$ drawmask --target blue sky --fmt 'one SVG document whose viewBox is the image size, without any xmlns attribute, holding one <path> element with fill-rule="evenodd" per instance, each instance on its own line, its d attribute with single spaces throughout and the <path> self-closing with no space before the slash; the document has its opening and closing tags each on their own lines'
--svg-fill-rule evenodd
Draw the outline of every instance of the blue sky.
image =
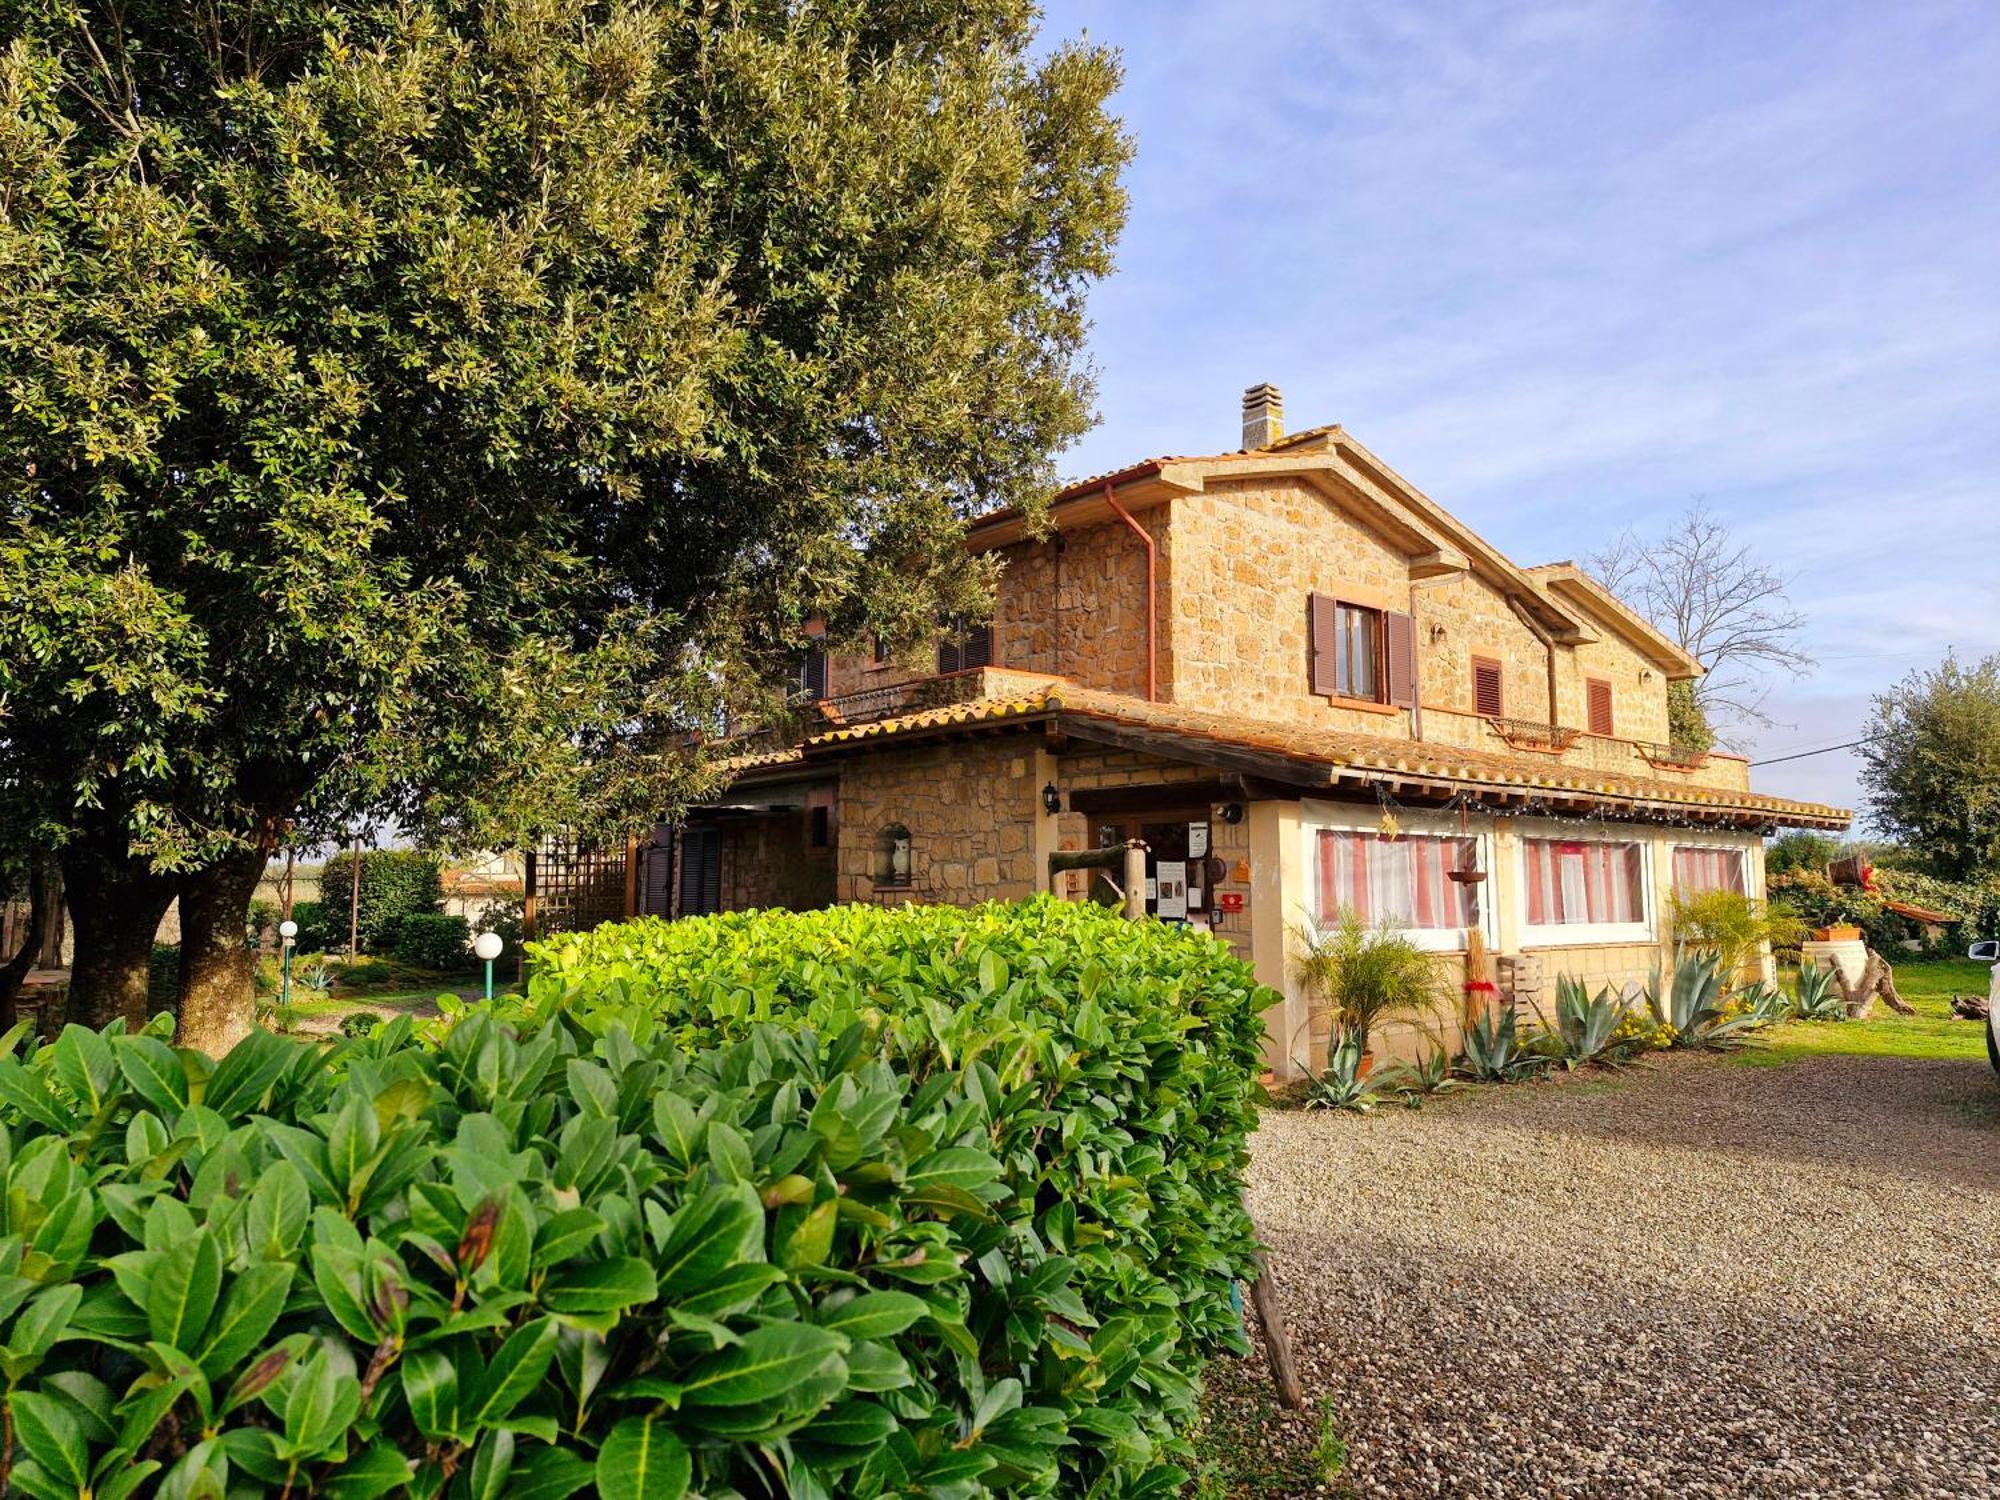
<svg viewBox="0 0 2000 1500">
<path fill-rule="evenodd" d="M 1292 428 L 1335 420 L 1522 563 L 1584 555 L 1627 526 L 1661 526 L 1698 496 L 1795 579 L 1818 669 L 1770 696 L 1778 725 L 1749 737 L 1754 754 L 1775 755 L 1858 737 L 1871 694 L 1954 646 L 1965 656 L 2000 650 L 2000 8 L 1993 3 L 1514 3 L 1048 0 L 1047 36 L 1088 35 L 1122 50 L 1128 75 L 1116 105 L 1138 141 L 1119 270 L 1093 297 L 1102 425 L 1061 461 L 1075 475 L 1162 453 L 1234 448 L 1241 389 L 1263 379 L 1280 384 Z M 1856 763 L 1843 753 L 1757 770 L 1760 789 L 1857 805 Z"/>
</svg>

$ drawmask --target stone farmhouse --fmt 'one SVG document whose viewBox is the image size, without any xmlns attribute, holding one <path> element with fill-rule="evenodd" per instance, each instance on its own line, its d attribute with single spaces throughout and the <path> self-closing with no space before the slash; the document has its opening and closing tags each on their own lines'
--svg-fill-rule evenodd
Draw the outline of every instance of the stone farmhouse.
<svg viewBox="0 0 2000 1500">
<path fill-rule="evenodd" d="M 1293 972 L 1301 922 L 1346 909 L 1407 925 L 1423 945 L 1461 957 L 1475 927 L 1496 959 L 1500 987 L 1541 1002 L 1560 973 L 1612 984 L 1642 983 L 1665 955 L 1669 895 L 1721 885 L 1762 897 L 1762 837 L 1781 827 L 1844 828 L 1846 811 L 1753 792 L 1744 759 L 1671 744 L 1667 687 L 1702 667 L 1569 562 L 1519 567 L 1335 425 L 1286 434 L 1278 391 L 1260 385 L 1244 395 L 1241 449 L 1220 455 L 1155 458 L 1067 487 L 1039 537 L 1008 511 L 977 519 L 968 544 L 1005 559 L 993 620 L 952 634 L 924 674 L 889 659 L 812 656 L 800 671 L 808 727 L 787 742 L 737 754 L 728 791 L 621 862 L 622 908 L 670 914 L 843 902 L 979 902 L 1048 890 L 1086 900 L 1099 875 L 1050 872 L 1050 854 L 1140 839 L 1148 845 L 1148 910 L 1213 931 L 1289 999 L 1271 1018 L 1273 1067 L 1282 1077 L 1319 1045 Z"/>
</svg>

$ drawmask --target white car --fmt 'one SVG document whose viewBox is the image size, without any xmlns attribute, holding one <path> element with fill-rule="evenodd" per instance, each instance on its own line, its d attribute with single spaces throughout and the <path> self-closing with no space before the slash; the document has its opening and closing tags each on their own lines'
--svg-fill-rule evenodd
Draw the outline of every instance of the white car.
<svg viewBox="0 0 2000 1500">
<path fill-rule="evenodd" d="M 1988 940 L 1973 944 L 1967 954 L 1973 961 L 1991 963 L 1987 1027 L 1987 1044 L 1990 1061 L 1996 1072 L 2000 1072 L 2000 940 Z"/>
</svg>

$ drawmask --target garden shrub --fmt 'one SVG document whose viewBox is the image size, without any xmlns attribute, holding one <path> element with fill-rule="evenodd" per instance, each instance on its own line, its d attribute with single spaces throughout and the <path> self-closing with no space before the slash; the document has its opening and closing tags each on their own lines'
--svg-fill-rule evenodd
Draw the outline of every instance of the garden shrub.
<svg viewBox="0 0 2000 1500">
<path fill-rule="evenodd" d="M 1011 905 L 743 913 L 672 923 L 642 920 L 531 944 L 533 979 L 517 1014 L 531 1023 L 559 1016 L 588 1034 L 662 1027 L 685 1049 L 743 1036 L 765 1020 L 831 1037 L 863 1024 L 891 1064 L 926 1088 L 961 1087 L 977 1100 L 978 1139 L 1001 1166 L 986 1219 L 949 1221 L 968 1241 L 968 1319 L 978 1348 L 961 1350 L 961 1379 L 975 1368 L 1022 1386 L 1022 1399 L 1073 1443 L 1061 1450 L 1065 1493 L 1135 1494 L 1166 1477 L 1194 1415 L 1198 1373 L 1208 1352 L 1243 1348 L 1230 1285 L 1249 1277 L 1253 1235 L 1241 1196 L 1262 1060 L 1260 1010 L 1278 999 L 1215 940 L 1164 924 L 1129 922 L 1092 905 L 1042 899 Z M 1042 1286 L 1053 1257 L 1075 1302 L 1060 1318 L 1015 1317 L 1004 1310 L 1014 1288 Z M 952 1192 L 940 1209 L 974 1207 Z"/>
<path fill-rule="evenodd" d="M 404 918 L 395 930 L 393 955 L 399 963 L 426 970 L 454 972 L 466 968 L 470 962 L 470 929 L 464 917 L 439 913 L 416 913 Z"/>
<path fill-rule="evenodd" d="M 220 1063 L 167 1045 L 167 1017 L 137 1036 L 80 1029 L 0 1063 L 0 1343 L 15 1441 L 12 1487 L 29 1497 L 234 1494 L 724 1497 L 1168 1496 L 1176 1490 L 1202 1348 L 1240 1346 L 1228 1285 L 1250 1269 L 1240 1185 L 1258 1055 L 1255 1010 L 1269 997 L 1217 943 L 1160 927 L 1030 907 L 1018 913 L 756 919 L 707 922 L 719 970 L 686 994 L 754 996 L 702 1025 L 645 971 L 666 930 L 626 929 L 619 975 L 572 969 L 553 1002 L 454 1008 L 416 1033 L 407 1017 L 323 1049 L 256 1032 Z"/>
<path fill-rule="evenodd" d="M 292 919 L 299 928 L 294 944 L 296 951 L 322 953 L 346 947 L 349 935 L 349 910 L 344 904 L 338 907 L 320 901 L 296 901 L 292 910 Z"/>
<path fill-rule="evenodd" d="M 172 1012 L 177 1009 L 181 950 L 178 944 L 156 943 L 152 947 L 149 961 L 147 1007 L 149 1013 Z"/>
<path fill-rule="evenodd" d="M 411 915 L 440 911 L 443 897 L 439 862 L 435 856 L 418 850 L 365 850 L 361 856 L 357 932 L 362 952 L 388 951 L 399 927 Z M 327 921 L 335 931 L 331 947 L 345 946 L 349 935 L 353 854 L 345 851 L 325 862 L 320 875 L 320 889 Z"/>
</svg>

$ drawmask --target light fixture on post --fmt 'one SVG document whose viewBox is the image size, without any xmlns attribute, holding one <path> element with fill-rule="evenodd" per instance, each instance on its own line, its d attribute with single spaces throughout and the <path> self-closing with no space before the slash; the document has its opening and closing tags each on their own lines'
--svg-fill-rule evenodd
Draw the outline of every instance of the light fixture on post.
<svg viewBox="0 0 2000 1500">
<path fill-rule="evenodd" d="M 1222 805 L 1220 814 L 1223 822 L 1230 825 L 1240 824 L 1244 816 L 1244 808 L 1240 802 L 1229 802 Z"/>
<path fill-rule="evenodd" d="M 280 923 L 278 928 L 282 949 L 282 973 L 280 1006 L 281 1014 L 288 1014 L 292 962 L 299 925 L 293 920 L 287 919 Z"/>
<path fill-rule="evenodd" d="M 484 962 L 485 998 L 488 1003 L 492 1002 L 494 991 L 493 964 L 503 950 L 504 942 L 498 933 L 487 931 L 479 934 L 474 940 L 473 949 L 475 956 Z"/>
<path fill-rule="evenodd" d="M 1060 814 L 1062 810 L 1060 789 L 1051 781 L 1045 785 L 1041 792 L 1042 804 L 1046 813 L 1052 816 Z"/>
</svg>

